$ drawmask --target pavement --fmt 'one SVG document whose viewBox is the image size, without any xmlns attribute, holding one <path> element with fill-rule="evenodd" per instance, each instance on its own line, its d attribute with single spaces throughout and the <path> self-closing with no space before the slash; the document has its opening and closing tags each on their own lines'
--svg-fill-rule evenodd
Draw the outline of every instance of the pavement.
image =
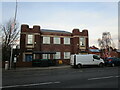
<svg viewBox="0 0 120 90">
<path fill-rule="evenodd" d="M 56 65 L 56 66 L 42 67 L 16 67 L 16 69 L 12 68 L 7 70 L 4 69 L 6 68 L 2 68 L 2 71 L 24 71 L 28 70 L 26 71 L 31 70 L 43 70 L 56 69 L 66 68 L 70 68 L 72 66 L 68 65 Z"/>
</svg>

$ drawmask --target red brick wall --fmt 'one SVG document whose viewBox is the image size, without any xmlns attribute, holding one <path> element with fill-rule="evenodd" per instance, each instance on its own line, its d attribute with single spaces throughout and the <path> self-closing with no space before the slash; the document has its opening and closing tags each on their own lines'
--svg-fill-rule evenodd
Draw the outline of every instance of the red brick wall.
<svg viewBox="0 0 120 90">
<path fill-rule="evenodd" d="M 120 53 L 119 51 L 118 56 L 120 59 Z"/>
</svg>

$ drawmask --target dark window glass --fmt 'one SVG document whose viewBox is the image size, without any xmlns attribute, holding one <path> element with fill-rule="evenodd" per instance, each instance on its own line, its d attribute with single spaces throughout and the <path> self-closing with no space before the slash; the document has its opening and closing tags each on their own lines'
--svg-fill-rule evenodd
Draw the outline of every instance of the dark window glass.
<svg viewBox="0 0 120 90">
<path fill-rule="evenodd" d="M 32 61 L 32 54 L 26 54 L 25 57 L 25 61 L 28 62 Z"/>
</svg>

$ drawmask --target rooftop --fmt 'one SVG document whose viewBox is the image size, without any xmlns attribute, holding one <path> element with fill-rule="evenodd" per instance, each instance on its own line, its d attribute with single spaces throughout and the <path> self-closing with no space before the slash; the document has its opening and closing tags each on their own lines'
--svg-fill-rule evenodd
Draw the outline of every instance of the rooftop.
<svg viewBox="0 0 120 90">
<path fill-rule="evenodd" d="M 67 31 L 61 30 L 55 30 L 45 29 L 41 29 L 42 32 L 52 32 L 65 33 L 69 34 L 72 33 Z"/>
<path fill-rule="evenodd" d="M 120 52 L 120 49 L 118 49 L 117 52 Z"/>
<path fill-rule="evenodd" d="M 89 51 L 94 52 L 100 52 L 100 50 L 98 49 L 89 49 Z"/>
</svg>

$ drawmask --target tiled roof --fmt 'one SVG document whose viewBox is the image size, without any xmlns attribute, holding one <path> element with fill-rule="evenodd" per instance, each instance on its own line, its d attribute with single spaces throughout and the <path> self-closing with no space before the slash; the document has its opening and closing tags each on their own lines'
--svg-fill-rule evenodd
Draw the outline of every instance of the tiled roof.
<svg viewBox="0 0 120 90">
<path fill-rule="evenodd" d="M 55 30 L 45 29 L 41 29 L 42 32 L 54 32 L 65 33 L 70 34 L 71 32 L 60 30 Z"/>
<path fill-rule="evenodd" d="M 117 52 L 120 52 L 120 49 L 118 49 Z"/>
<path fill-rule="evenodd" d="M 89 51 L 94 52 L 100 52 L 100 50 L 98 49 L 89 49 Z"/>
</svg>

